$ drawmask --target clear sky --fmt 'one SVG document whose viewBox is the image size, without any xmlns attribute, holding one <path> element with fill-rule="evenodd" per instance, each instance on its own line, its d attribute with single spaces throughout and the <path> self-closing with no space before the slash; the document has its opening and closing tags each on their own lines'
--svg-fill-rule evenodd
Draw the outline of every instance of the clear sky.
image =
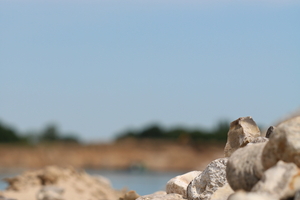
<svg viewBox="0 0 300 200">
<path fill-rule="evenodd" d="M 62 132 L 73 132 L 86 141 L 107 141 L 113 139 L 116 133 L 131 128 L 141 128 L 153 123 L 159 123 L 166 127 L 179 126 L 211 128 L 221 120 L 231 121 L 243 116 L 252 116 L 257 123 L 267 127 L 300 108 L 300 1 L 278 0 L 222 0 L 216 1 L 168 0 L 164 1 L 148 0 L 64 0 L 0 0 L 0 120 L 22 132 L 41 129 L 50 123 L 56 123 Z"/>
</svg>

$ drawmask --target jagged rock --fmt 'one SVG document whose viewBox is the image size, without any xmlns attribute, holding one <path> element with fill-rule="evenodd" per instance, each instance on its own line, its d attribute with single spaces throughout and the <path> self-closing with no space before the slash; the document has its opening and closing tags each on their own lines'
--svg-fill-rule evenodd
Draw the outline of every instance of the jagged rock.
<svg viewBox="0 0 300 200">
<path fill-rule="evenodd" d="M 53 186 L 46 186 L 41 189 L 40 190 L 37 194 L 37 200 L 63 200 L 62 193 L 63 195 L 64 190 L 61 188 Z"/>
<path fill-rule="evenodd" d="M 280 200 L 278 199 L 277 199 L 271 195 L 265 194 L 253 193 L 249 192 L 247 193 L 244 191 L 239 191 L 229 196 L 228 200 Z"/>
<path fill-rule="evenodd" d="M 230 157 L 232 153 L 238 149 L 239 148 L 245 146 L 249 143 L 255 138 L 261 136 L 260 130 L 254 121 L 251 117 L 241 117 L 236 120 L 232 122 L 231 121 L 230 128 L 228 133 L 227 142 L 224 151 L 225 157 Z"/>
<path fill-rule="evenodd" d="M 211 162 L 201 174 L 192 180 L 188 187 L 187 192 L 187 196 L 189 200 L 209 200 L 212 194 L 220 187 L 221 187 L 227 183 L 226 178 L 226 166 L 228 158 L 221 158 L 215 160 Z"/>
<path fill-rule="evenodd" d="M 190 182 L 196 177 L 200 174 L 201 174 L 201 171 L 192 171 L 185 174 L 178 176 L 175 177 L 168 181 L 166 185 L 166 190 L 167 194 L 174 193 L 182 195 L 185 198 L 187 198 L 187 188 Z"/>
<path fill-rule="evenodd" d="M 211 200 L 227 200 L 229 196 L 233 193 L 234 193 L 234 192 L 231 187 L 230 187 L 228 183 L 226 184 L 222 187 L 218 188 L 213 194 L 210 199 Z"/>
<path fill-rule="evenodd" d="M 129 191 L 126 193 L 125 193 L 124 197 L 120 197 L 119 200 L 135 200 L 139 197 L 141 196 L 139 195 L 134 191 L 132 190 L 130 191 Z"/>
<path fill-rule="evenodd" d="M 156 192 L 156 193 L 148 195 L 142 196 L 136 199 L 137 200 L 187 200 L 183 198 L 182 195 L 176 194 L 172 193 L 174 194 L 167 194 L 164 192 Z"/>
<path fill-rule="evenodd" d="M 286 163 L 282 161 L 279 161 L 276 165 L 266 171 L 265 172 L 261 180 L 252 188 L 252 192 L 259 193 L 263 193 L 274 196 L 275 198 L 280 199 L 286 199 L 290 197 L 293 197 L 298 190 L 300 190 L 300 171 L 297 166 L 293 163 Z"/>
<path fill-rule="evenodd" d="M 261 158 L 262 152 L 266 144 L 267 143 L 255 143 L 242 148 L 241 148 L 234 152 L 229 159 L 227 164 L 226 173 L 227 180 L 229 184 L 234 191 L 241 189 L 248 191 L 250 191 L 255 184 L 262 178 L 264 170 L 261 162 Z"/>
<path fill-rule="evenodd" d="M 278 125 L 274 130 L 273 134 L 270 136 L 269 141 L 265 147 L 262 156 L 262 162 L 265 169 L 267 169 L 273 166 L 280 160 L 287 162 L 291 162 L 295 163 L 300 168 L 300 116 L 288 120 Z"/>
</svg>

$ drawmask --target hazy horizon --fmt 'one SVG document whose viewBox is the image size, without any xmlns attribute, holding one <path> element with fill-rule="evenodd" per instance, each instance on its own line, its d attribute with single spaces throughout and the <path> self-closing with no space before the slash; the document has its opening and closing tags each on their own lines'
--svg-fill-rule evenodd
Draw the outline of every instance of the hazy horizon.
<svg viewBox="0 0 300 200">
<path fill-rule="evenodd" d="M 130 128 L 140 128 L 153 123 L 158 123 L 166 127 L 181 126 L 210 128 L 221 120 L 232 121 L 240 117 L 252 116 L 258 125 L 267 127 L 300 109 L 298 89 L 300 85 L 300 23 L 300 2 L 296 1 L 209 1 L 103 1 L 90 0 L 86 1 L 37 1 L 33 0 L 17 1 L 0 0 L 0 63 L 1 67 L 0 80 L 0 120 L 6 124 L 14 126 L 21 132 L 43 129 L 48 123 L 55 123 L 60 127 L 62 132 L 75 133 L 85 141 L 108 141 L 114 138 L 115 134 Z"/>
</svg>

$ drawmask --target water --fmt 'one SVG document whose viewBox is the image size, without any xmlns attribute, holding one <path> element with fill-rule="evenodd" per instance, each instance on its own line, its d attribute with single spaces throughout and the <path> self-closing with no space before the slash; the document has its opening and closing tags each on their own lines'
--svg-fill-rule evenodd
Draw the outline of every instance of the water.
<svg viewBox="0 0 300 200">
<path fill-rule="evenodd" d="M 130 171 L 120 171 L 98 170 L 86 170 L 87 173 L 93 175 L 99 175 L 103 176 L 107 178 L 111 181 L 112 187 L 116 189 L 121 189 L 126 188 L 129 190 L 134 190 L 140 195 L 145 195 L 153 193 L 161 190 L 165 190 L 165 186 L 168 181 L 172 178 L 178 175 L 183 174 L 183 172 L 158 172 L 144 171 L 140 172 Z M 0 174 L 1 181 L 0 182 L 0 190 L 4 190 L 8 185 L 3 181 L 3 178 L 10 177 L 17 175 L 18 174 L 9 173 L 11 174 Z"/>
</svg>

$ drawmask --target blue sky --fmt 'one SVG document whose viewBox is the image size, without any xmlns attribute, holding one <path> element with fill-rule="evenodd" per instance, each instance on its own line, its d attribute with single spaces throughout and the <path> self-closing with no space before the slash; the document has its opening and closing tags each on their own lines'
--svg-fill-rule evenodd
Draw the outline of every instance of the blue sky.
<svg viewBox="0 0 300 200">
<path fill-rule="evenodd" d="M 42 129 L 46 124 L 55 123 L 59 126 L 62 132 L 73 132 L 86 141 L 108 141 L 114 138 L 116 133 L 131 128 L 141 128 L 153 123 L 159 123 L 166 127 L 182 126 L 211 128 L 221 120 L 231 121 L 242 116 L 252 116 L 257 123 L 267 127 L 300 108 L 300 22 L 300 3 L 296 1 L 273 1 L 269 0 L 253 1 L 175 1 L 113 1 L 79 1 L 37 1 L 0 0 L 0 63 L 1 67 L 0 80 L 0 120 L 23 132 Z"/>
</svg>

